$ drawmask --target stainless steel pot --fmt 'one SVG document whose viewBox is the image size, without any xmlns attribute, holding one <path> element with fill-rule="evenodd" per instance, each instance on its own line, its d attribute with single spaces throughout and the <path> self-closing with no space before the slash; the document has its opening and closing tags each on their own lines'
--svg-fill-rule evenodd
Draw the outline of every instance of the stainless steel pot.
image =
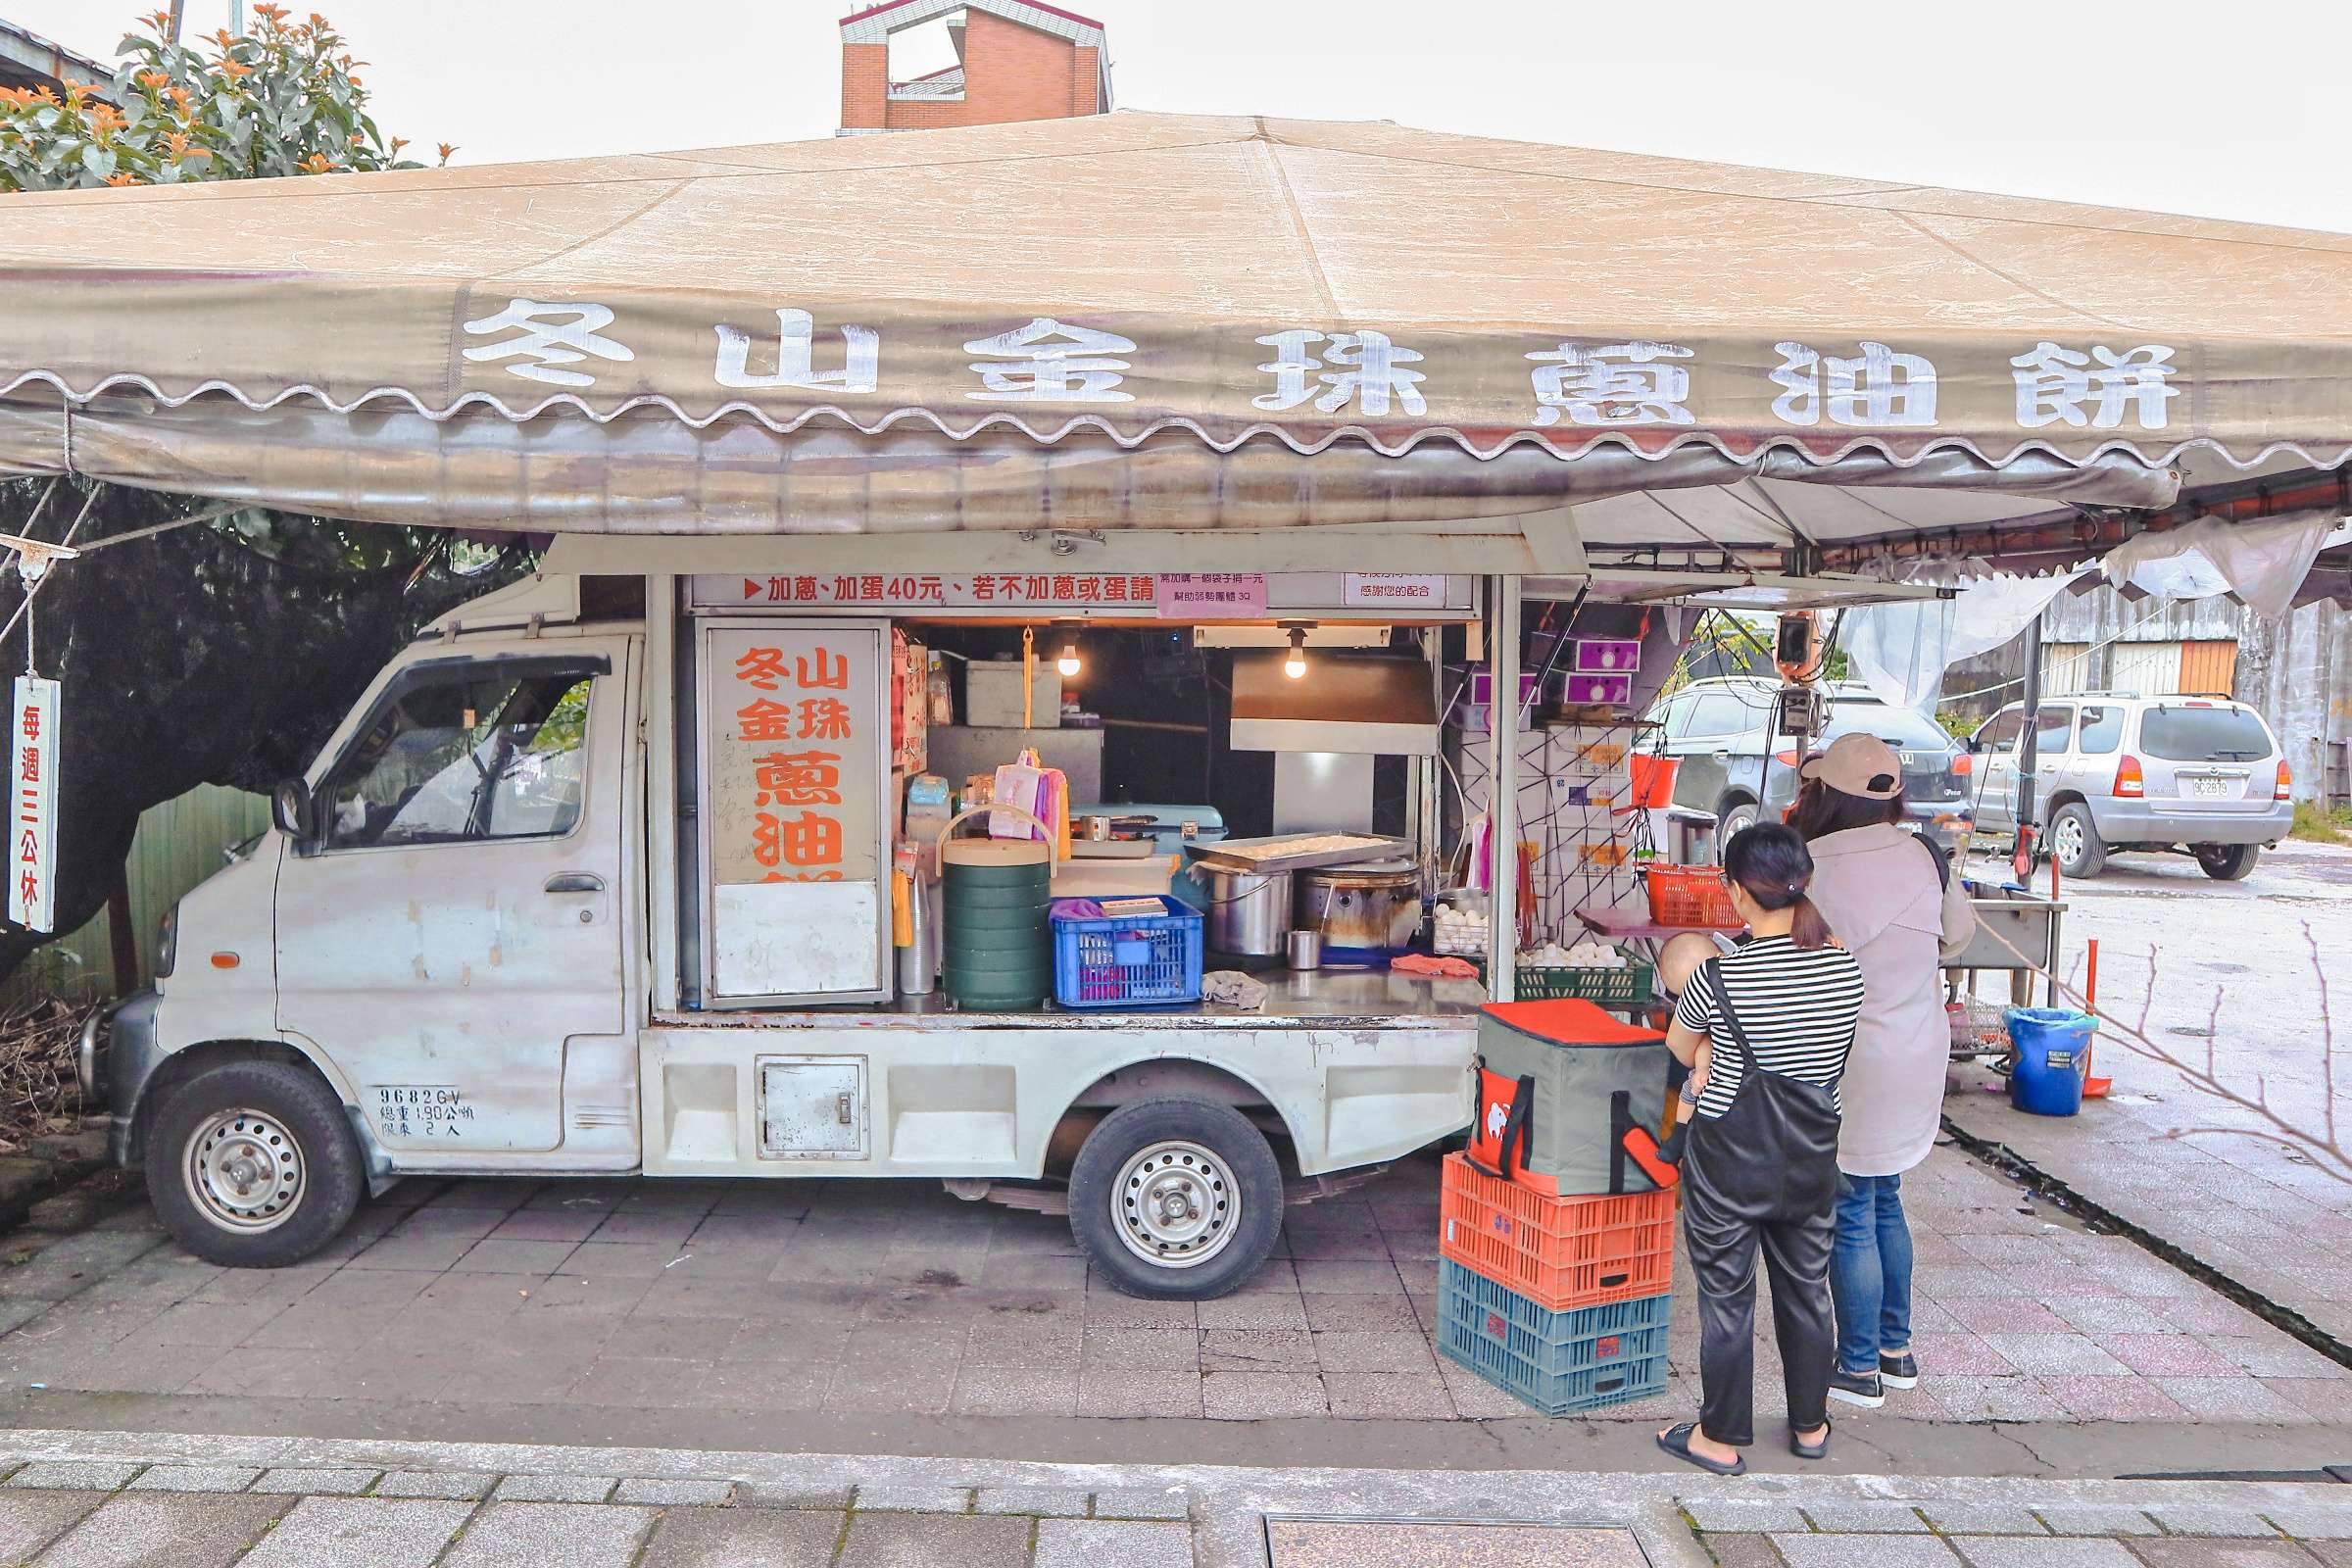
<svg viewBox="0 0 2352 1568">
<path fill-rule="evenodd" d="M 1205 945 L 1211 951 L 1243 957 L 1278 957 L 1285 955 L 1288 935 L 1293 927 L 1295 872 L 1259 873 L 1198 863 L 1190 873 L 1200 881 L 1207 894 L 1208 907 L 1205 913 Z"/>
<path fill-rule="evenodd" d="M 1385 958 L 1406 951 L 1422 920 L 1421 879 L 1418 870 L 1409 864 L 1338 866 L 1299 872 L 1297 925 L 1320 932 L 1325 960 L 1354 957 Z"/>
</svg>

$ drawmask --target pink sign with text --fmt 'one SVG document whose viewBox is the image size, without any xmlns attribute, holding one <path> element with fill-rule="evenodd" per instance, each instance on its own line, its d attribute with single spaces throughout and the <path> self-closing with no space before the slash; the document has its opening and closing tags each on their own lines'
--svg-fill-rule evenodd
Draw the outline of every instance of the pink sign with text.
<svg viewBox="0 0 2352 1568">
<path fill-rule="evenodd" d="M 1156 574 L 1154 603 L 1159 617 L 1166 620 L 1223 620 L 1262 618 L 1267 611 L 1267 579 L 1263 573 L 1160 573 Z"/>
</svg>

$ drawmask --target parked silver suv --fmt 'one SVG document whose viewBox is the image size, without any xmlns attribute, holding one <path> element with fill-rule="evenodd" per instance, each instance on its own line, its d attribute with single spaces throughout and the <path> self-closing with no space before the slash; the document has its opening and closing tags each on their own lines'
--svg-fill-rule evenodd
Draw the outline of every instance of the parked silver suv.
<svg viewBox="0 0 2352 1568">
<path fill-rule="evenodd" d="M 2215 879 L 2239 880 L 2251 872 L 2262 847 L 2278 844 L 2292 827 L 2289 769 L 2268 725 L 2255 710 L 2228 698 L 2093 692 L 2043 702 L 2038 718 L 2036 814 L 2046 826 L 2046 845 L 2066 876 L 2096 876 L 2112 852 L 2186 849 Z M 2019 754 L 2025 719 L 2023 704 L 2013 704 L 1984 722 L 1967 743 L 1977 756 L 1975 818 L 1980 831 L 2015 833 Z"/>
</svg>

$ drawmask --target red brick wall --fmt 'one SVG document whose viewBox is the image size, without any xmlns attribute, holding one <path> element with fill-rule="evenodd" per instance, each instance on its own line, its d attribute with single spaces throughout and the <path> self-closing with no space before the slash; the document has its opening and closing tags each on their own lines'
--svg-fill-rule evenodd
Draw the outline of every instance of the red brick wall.
<svg viewBox="0 0 2352 1568">
<path fill-rule="evenodd" d="M 888 99 L 886 44 L 844 44 L 841 121 L 844 128 L 941 128 L 1100 114 L 1098 51 L 999 18 L 985 11 L 966 12 L 965 57 L 966 90 L 961 101 Z"/>
<path fill-rule="evenodd" d="M 841 124 L 843 128 L 878 129 L 885 127 L 888 85 L 888 44 L 843 44 L 841 91 Z"/>
</svg>

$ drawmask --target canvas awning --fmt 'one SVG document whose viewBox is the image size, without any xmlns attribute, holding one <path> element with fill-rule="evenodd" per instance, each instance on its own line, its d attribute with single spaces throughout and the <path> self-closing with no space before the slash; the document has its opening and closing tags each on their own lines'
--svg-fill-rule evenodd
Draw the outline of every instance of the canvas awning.
<svg viewBox="0 0 2352 1568">
<path fill-rule="evenodd" d="M 1820 544 L 1888 538 L 2075 505 L 2165 506 L 2181 466 L 2332 466 L 2352 448 L 2352 237 L 1342 123 L 1124 114 L 962 130 L 561 163 L 0 198 L 0 472 L 67 473 L 367 519 L 588 532 L 810 532 L 1131 527 L 1244 528 L 1503 515 L 1578 502 L 1587 547 L 1686 549 L 1717 538 Z"/>
</svg>

